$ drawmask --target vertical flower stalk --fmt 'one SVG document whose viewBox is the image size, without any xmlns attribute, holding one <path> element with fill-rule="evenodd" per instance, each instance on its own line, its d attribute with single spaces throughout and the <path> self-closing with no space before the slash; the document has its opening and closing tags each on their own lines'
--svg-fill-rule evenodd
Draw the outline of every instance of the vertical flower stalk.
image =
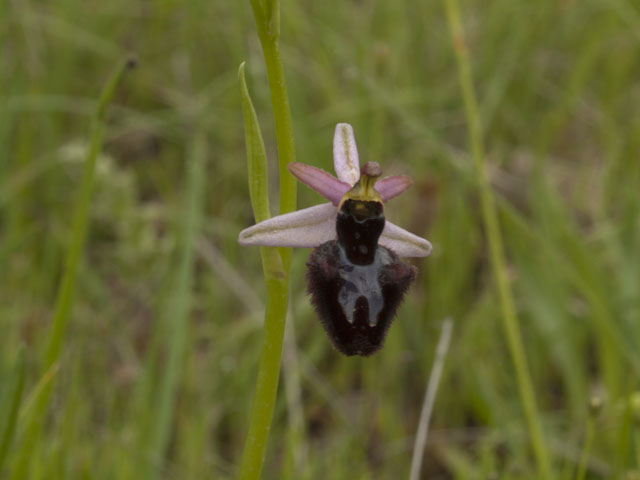
<svg viewBox="0 0 640 480">
<path fill-rule="evenodd" d="M 265 320 L 259 368 L 249 426 L 239 472 L 239 479 L 258 479 L 261 472 L 273 415 L 279 377 L 288 298 L 288 278 L 291 254 L 291 248 L 262 247 L 261 252 L 267 295 L 265 306 Z M 292 212 L 296 207 L 296 182 L 285 167 L 295 160 L 292 124 L 284 73 L 279 47 L 279 0 L 250 0 L 265 61 L 274 115 L 280 174 L 280 213 Z M 262 221 L 270 217 L 266 168 L 266 154 L 256 115 L 244 79 L 244 69 L 242 65 L 239 72 L 247 152 L 251 201 L 256 221 Z"/>
<path fill-rule="evenodd" d="M 292 122 L 284 72 L 279 46 L 280 28 L 280 7 L 279 0 L 250 0 L 256 22 L 257 31 L 263 51 L 272 103 L 279 162 L 280 200 L 280 214 L 291 212 L 296 209 L 296 180 L 288 172 L 287 165 L 296 161 Z M 291 253 L 291 249 L 280 249 L 286 272 L 287 270 Z"/>
<path fill-rule="evenodd" d="M 515 311 L 513 296 L 506 273 L 504 250 L 494 198 L 490 186 L 484 162 L 484 148 L 478 108 L 473 83 L 470 63 L 458 4 L 457 0 L 443 0 L 446 11 L 458 68 L 459 80 L 464 102 L 474 163 L 480 196 L 482 217 L 489 243 L 491 265 L 495 275 L 502 315 L 503 325 L 511 357 L 514 366 L 520 396 L 527 422 L 531 444 L 537 461 L 540 478 L 550 478 L 550 463 L 537 410 L 536 402 L 517 317 Z"/>
</svg>

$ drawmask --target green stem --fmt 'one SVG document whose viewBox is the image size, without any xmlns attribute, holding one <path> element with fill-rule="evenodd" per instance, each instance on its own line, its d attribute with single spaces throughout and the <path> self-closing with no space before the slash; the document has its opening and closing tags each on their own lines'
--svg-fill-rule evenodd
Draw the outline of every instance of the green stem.
<svg viewBox="0 0 640 480">
<path fill-rule="evenodd" d="M 273 416 L 279 378 L 288 299 L 288 279 L 291 254 L 291 248 L 278 249 L 263 247 L 261 251 L 267 294 L 265 310 L 265 320 L 260 361 L 249 427 L 240 467 L 239 478 L 245 480 L 254 480 L 260 477 Z M 278 43 L 279 35 L 279 2 L 275 0 L 251 0 L 259 38 L 263 49 L 274 115 L 279 161 L 280 183 L 280 214 L 290 212 L 296 209 L 296 182 L 285 167 L 295 160 L 295 152 L 292 123 L 284 72 Z M 263 220 L 269 217 L 266 178 L 266 156 L 255 112 L 251 103 L 241 67 L 240 73 L 248 157 L 250 193 L 256 222 Z"/>
<path fill-rule="evenodd" d="M 464 101 L 474 164 L 477 178 L 483 219 L 489 244 L 491 264 L 496 278 L 504 329 L 511 357 L 516 373 L 517 384 L 527 423 L 531 442 L 537 462 L 541 478 L 550 478 L 550 464 L 537 411 L 536 402 L 515 310 L 513 296 L 506 273 L 504 249 L 494 200 L 485 166 L 483 138 L 467 48 L 457 0 L 443 0 L 445 6 L 457 63 L 459 79 Z"/>
<path fill-rule="evenodd" d="M 636 469 L 640 469 L 640 428 L 638 425 L 634 425 L 634 443 L 635 451 Z"/>
<path fill-rule="evenodd" d="M 257 30 L 264 56 L 273 110 L 279 163 L 280 199 L 280 214 L 291 212 L 296 209 L 297 197 L 297 187 L 295 178 L 287 171 L 287 165 L 296 160 L 292 121 L 284 71 L 279 45 L 280 31 L 280 9 L 278 0 L 250 0 L 256 22 Z M 286 274 L 288 274 L 291 254 L 291 248 L 280 248 L 279 250 Z"/>
<path fill-rule="evenodd" d="M 273 414 L 279 378 L 285 321 L 287 308 L 288 286 L 286 279 L 279 279 L 272 277 L 266 279 L 267 295 L 265 314 L 265 320 L 259 369 L 255 390 L 255 394 L 251 413 L 249 430 L 245 445 L 240 469 L 239 478 L 243 480 L 250 480 L 259 479 L 265 455 Z"/>
<path fill-rule="evenodd" d="M 101 93 L 92 121 L 92 128 L 90 146 L 85 165 L 83 178 L 79 197 L 73 219 L 71 243 L 67 255 L 64 274 L 58 293 L 53 321 L 52 331 L 50 336 L 45 358 L 44 370 L 48 370 L 58 359 L 66 326 L 73 306 L 78 267 L 85 243 L 89 218 L 89 210 L 94 183 L 97 158 L 102 147 L 104 132 L 104 116 L 106 108 L 125 72 L 133 66 L 134 62 L 128 58 L 118 69 L 109 80 Z"/>
<path fill-rule="evenodd" d="M 586 471 L 589 457 L 594 436 L 594 419 L 592 415 L 589 415 L 587 422 L 585 440 L 578 466 L 578 469 L 576 475 L 576 480 L 584 480 L 586 475 Z"/>
<path fill-rule="evenodd" d="M 26 355 L 24 346 L 21 345 L 17 358 L 10 380 L 10 387 L 6 390 L 8 401 L 6 418 L 2 418 L 4 412 L 0 412 L 0 419 L 5 420 L 4 428 L 0 431 L 0 472 L 2 472 L 5 459 L 10 446 L 14 438 L 20 403 L 22 398 L 26 371 Z"/>
<path fill-rule="evenodd" d="M 43 366 L 43 371 L 47 374 L 58 361 L 66 328 L 74 302 L 78 267 L 85 243 L 89 219 L 89 210 L 93 188 L 97 158 L 102 147 L 104 131 L 104 116 L 106 108 L 125 72 L 134 66 L 134 60 L 126 59 L 108 81 L 101 93 L 91 123 L 90 147 L 84 165 L 84 171 L 78 199 L 75 204 L 71 235 L 71 242 L 68 249 L 62 281 L 58 290 L 54 314 Z M 44 389 L 38 397 L 31 417 L 28 422 L 19 460 L 13 473 L 13 478 L 26 478 L 30 463 L 33 459 L 33 451 L 43 423 L 49 401 L 53 383 L 48 381 Z"/>
<path fill-rule="evenodd" d="M 277 42 L 269 42 L 263 46 L 268 78 L 270 89 L 275 121 L 275 127 L 278 150 L 280 178 L 280 199 L 281 203 L 280 210 L 281 214 L 290 212 L 296 209 L 296 181 L 286 168 L 288 164 L 295 161 L 295 150 L 291 115 L 279 47 Z"/>
</svg>

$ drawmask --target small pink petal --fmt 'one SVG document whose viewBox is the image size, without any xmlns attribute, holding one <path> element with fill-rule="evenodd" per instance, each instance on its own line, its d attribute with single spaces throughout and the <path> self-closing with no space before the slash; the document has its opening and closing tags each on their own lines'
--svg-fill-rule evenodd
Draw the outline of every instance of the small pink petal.
<svg viewBox="0 0 640 480">
<path fill-rule="evenodd" d="M 288 170 L 300 181 L 326 198 L 331 201 L 336 207 L 344 195 L 351 187 L 350 185 L 337 179 L 328 173 L 313 166 L 297 162 L 292 162 L 287 165 Z"/>
<path fill-rule="evenodd" d="M 338 177 L 341 181 L 345 182 L 352 186 L 357 182 L 360 177 L 359 158 L 352 125 L 344 123 L 338 123 L 336 127 L 334 135 L 333 151 L 334 161 L 334 168 Z"/>
<path fill-rule="evenodd" d="M 381 245 L 393 251 L 400 257 L 426 257 L 432 252 L 432 246 L 429 241 L 425 239 L 413 234 L 386 220 L 385 226 L 379 241 Z"/>
<path fill-rule="evenodd" d="M 412 178 L 404 174 L 399 176 L 393 176 L 384 178 L 375 183 L 375 188 L 382 198 L 383 202 L 385 202 L 399 195 L 413 185 Z"/>
<path fill-rule="evenodd" d="M 259 223 L 240 232 L 238 241 L 242 246 L 253 245 L 291 247 L 315 247 L 327 241 L 335 239 L 336 235 L 335 227 L 337 210 L 331 203 L 319 205 L 274 217 Z"/>
</svg>

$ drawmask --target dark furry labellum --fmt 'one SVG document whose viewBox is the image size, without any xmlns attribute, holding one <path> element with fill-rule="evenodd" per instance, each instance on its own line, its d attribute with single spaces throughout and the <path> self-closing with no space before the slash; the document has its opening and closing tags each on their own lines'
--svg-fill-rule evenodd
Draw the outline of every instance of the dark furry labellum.
<svg viewBox="0 0 640 480">
<path fill-rule="evenodd" d="M 341 204 L 336 223 L 337 240 L 325 242 L 314 249 L 307 263 L 307 289 L 323 326 L 336 348 L 346 355 L 369 355 L 381 348 L 387 332 L 409 286 L 416 276 L 416 268 L 401 261 L 394 252 L 377 244 L 385 224 L 382 202 L 347 198 Z"/>
</svg>

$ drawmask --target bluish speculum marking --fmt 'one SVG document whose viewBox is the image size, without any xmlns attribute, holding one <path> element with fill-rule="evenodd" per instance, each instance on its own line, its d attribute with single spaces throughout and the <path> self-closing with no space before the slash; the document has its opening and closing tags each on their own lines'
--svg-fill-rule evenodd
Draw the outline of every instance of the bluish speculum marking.
<svg viewBox="0 0 640 480">
<path fill-rule="evenodd" d="M 391 263 L 391 258 L 387 251 L 382 249 L 376 249 L 373 262 L 367 265 L 354 265 L 348 260 L 343 247 L 339 245 L 341 264 L 339 268 L 339 275 L 345 281 L 338 295 L 338 300 L 349 323 L 353 324 L 355 320 L 356 301 L 363 296 L 368 304 L 368 325 L 372 327 L 378 323 L 378 317 L 384 306 L 384 299 L 379 279 L 379 275 L 382 267 Z"/>
</svg>

